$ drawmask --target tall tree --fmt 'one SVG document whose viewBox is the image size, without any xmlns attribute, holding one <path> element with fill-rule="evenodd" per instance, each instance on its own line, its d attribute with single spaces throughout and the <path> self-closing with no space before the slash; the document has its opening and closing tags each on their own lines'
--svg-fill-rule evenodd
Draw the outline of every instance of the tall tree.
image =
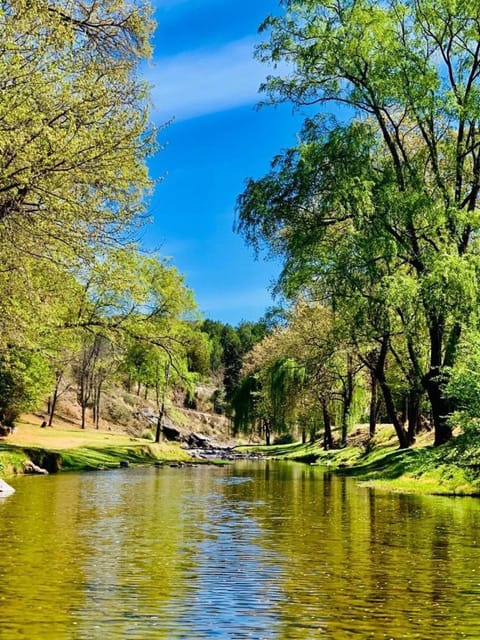
<svg viewBox="0 0 480 640">
<path fill-rule="evenodd" d="M 447 417 L 452 407 L 442 389 L 455 358 L 458 342 L 469 315 L 477 288 L 475 239 L 479 224 L 476 211 L 480 189 L 480 149 L 477 141 L 480 118 L 477 83 L 480 72 L 480 6 L 475 2 L 453 3 L 448 0 L 388 0 L 382 3 L 371 0 L 327 2 L 283 0 L 284 16 L 267 18 L 262 28 L 270 32 L 269 40 L 259 48 L 259 57 L 270 62 L 286 61 L 291 71 L 287 77 L 270 77 L 264 88 L 272 101 L 290 100 L 298 105 L 334 103 L 346 106 L 345 116 L 368 118 L 382 147 L 376 154 L 383 159 L 381 170 L 385 178 L 383 215 L 392 212 L 384 226 L 399 257 L 410 267 L 417 281 L 429 343 L 428 364 L 422 383 L 429 396 L 435 425 L 435 442 L 440 445 L 452 436 Z M 456 303 L 463 297 L 463 302 L 459 308 Z"/>
<path fill-rule="evenodd" d="M 150 187 L 144 157 L 155 148 L 155 134 L 148 122 L 148 89 L 138 75 L 138 66 L 150 53 L 149 39 L 153 28 L 150 6 L 141 0 L 87 0 L 75 3 L 64 0 L 27 3 L 7 0 L 0 9 L 0 212 L 0 350 L 9 344 L 36 345 L 54 324 L 72 320 L 65 311 L 69 306 L 77 308 L 69 296 L 77 297 L 79 268 L 89 267 L 105 244 L 126 240 L 144 218 L 146 195 Z"/>
</svg>

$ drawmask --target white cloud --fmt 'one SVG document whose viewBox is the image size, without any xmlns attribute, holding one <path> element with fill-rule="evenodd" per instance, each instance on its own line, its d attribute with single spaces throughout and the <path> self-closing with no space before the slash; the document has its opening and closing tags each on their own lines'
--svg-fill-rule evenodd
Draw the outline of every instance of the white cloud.
<svg viewBox="0 0 480 640">
<path fill-rule="evenodd" d="M 259 99 L 258 87 L 265 79 L 269 72 L 268 68 L 253 58 L 254 38 L 248 38 L 233 42 L 215 50 L 190 51 L 171 57 L 158 58 L 145 73 L 147 80 L 153 85 L 152 94 L 154 105 L 154 117 L 163 121 L 175 117 L 178 121 L 239 106 L 256 103 Z"/>
</svg>

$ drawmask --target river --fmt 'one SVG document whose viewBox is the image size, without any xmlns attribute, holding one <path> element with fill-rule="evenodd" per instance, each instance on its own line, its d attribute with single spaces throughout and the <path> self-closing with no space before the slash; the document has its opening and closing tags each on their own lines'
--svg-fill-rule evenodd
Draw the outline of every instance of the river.
<svg viewBox="0 0 480 640">
<path fill-rule="evenodd" d="M 323 474 L 320 469 L 293 463 L 243 462 L 230 467 L 134 468 L 115 471 L 14 479 L 15 494 L 0 501 L 0 640 L 224 639 L 287 640 L 449 640 L 480 637 L 480 503 L 479 499 L 407 496 L 378 492 L 358 486 L 355 481 Z"/>
</svg>

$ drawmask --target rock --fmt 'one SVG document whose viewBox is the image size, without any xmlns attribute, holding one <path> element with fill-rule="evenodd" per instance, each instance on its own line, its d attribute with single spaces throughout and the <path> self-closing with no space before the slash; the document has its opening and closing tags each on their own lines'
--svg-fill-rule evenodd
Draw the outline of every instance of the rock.
<svg viewBox="0 0 480 640">
<path fill-rule="evenodd" d="M 121 462 L 120 460 L 119 467 L 122 468 L 128 468 L 130 466 L 128 461 L 124 460 L 122 460 Z"/>
<path fill-rule="evenodd" d="M 45 469 L 37 465 L 31 461 L 29 461 L 25 463 L 24 468 L 24 473 L 27 474 L 48 475 L 49 472 Z"/>
<path fill-rule="evenodd" d="M 15 489 L 9 485 L 4 481 L 0 478 L 0 498 L 5 497 L 11 495 L 15 492 Z"/>
<path fill-rule="evenodd" d="M 189 447 L 196 448 L 208 448 L 211 446 L 208 438 L 192 432 L 187 436 L 186 441 Z"/>
<path fill-rule="evenodd" d="M 162 428 L 162 432 L 165 437 L 168 441 L 180 441 L 181 439 L 181 432 L 177 429 L 175 427 L 171 426 L 164 425 Z"/>
</svg>

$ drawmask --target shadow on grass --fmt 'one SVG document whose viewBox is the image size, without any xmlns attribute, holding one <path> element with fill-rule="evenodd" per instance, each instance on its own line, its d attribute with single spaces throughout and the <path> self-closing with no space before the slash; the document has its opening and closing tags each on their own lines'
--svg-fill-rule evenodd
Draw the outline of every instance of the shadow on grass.
<svg viewBox="0 0 480 640">
<path fill-rule="evenodd" d="M 360 477 L 363 479 L 382 479 L 389 480 L 398 478 L 405 474 L 419 472 L 425 469 L 432 461 L 434 454 L 432 447 L 414 449 L 400 449 L 386 453 L 382 456 L 368 462 L 368 453 L 365 460 L 360 459 L 355 465 L 347 468 L 338 468 L 337 473 L 343 475 Z"/>
</svg>

